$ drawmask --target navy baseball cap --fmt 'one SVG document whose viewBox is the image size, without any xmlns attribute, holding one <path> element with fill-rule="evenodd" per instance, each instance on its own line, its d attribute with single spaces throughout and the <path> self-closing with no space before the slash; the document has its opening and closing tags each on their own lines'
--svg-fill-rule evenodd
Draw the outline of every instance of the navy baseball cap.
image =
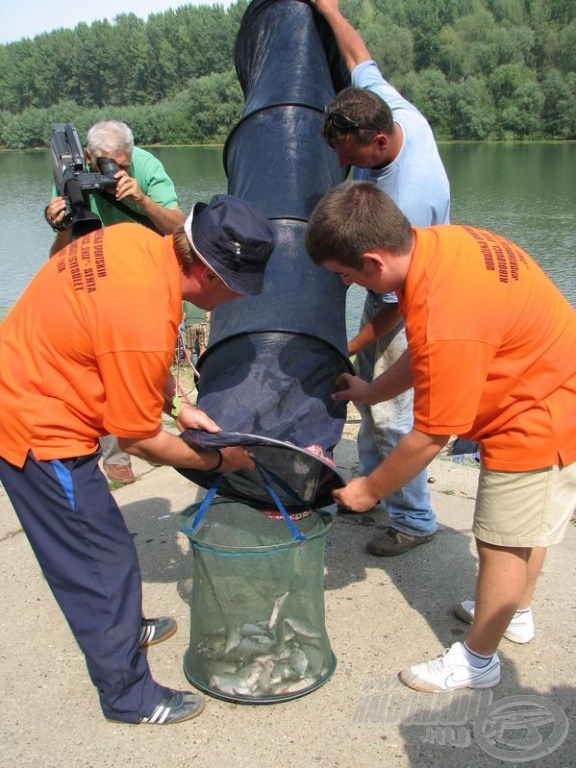
<svg viewBox="0 0 576 768">
<path fill-rule="evenodd" d="M 229 288 L 243 295 L 258 295 L 263 289 L 265 270 L 275 244 L 275 236 L 271 224 L 262 212 L 240 198 L 224 194 L 214 195 L 208 204 L 200 202 L 195 204 L 184 225 L 184 229 L 191 246 L 202 261 L 214 271 Z"/>
</svg>

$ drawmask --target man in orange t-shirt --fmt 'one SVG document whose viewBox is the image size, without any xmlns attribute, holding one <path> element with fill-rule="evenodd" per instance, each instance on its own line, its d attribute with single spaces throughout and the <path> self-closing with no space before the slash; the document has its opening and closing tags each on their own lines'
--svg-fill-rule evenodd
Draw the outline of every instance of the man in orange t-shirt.
<svg viewBox="0 0 576 768">
<path fill-rule="evenodd" d="M 497 648 L 502 636 L 516 643 L 530 642 L 535 632 L 530 603 L 548 545 L 560 542 L 576 505 L 576 313 L 534 261 L 516 245 L 493 233 L 466 226 L 438 226 L 422 229 L 413 228 L 394 202 L 373 184 L 348 182 L 329 192 L 318 205 L 308 223 L 305 243 L 312 260 L 352 283 L 383 292 L 396 291 L 406 324 L 409 351 L 372 384 L 346 373 L 337 380 L 334 399 L 374 404 L 414 386 L 414 428 L 369 476 L 352 479 L 345 488 L 334 491 L 335 499 L 353 512 L 364 512 L 423 469 L 455 434 L 480 443 L 481 467 L 473 526 L 480 562 L 476 601 L 465 600 L 454 608 L 457 617 L 474 625 L 464 643 L 455 643 L 441 658 L 401 671 L 400 680 L 420 691 L 444 692 L 466 687 L 491 687 L 501 680 Z"/>
<path fill-rule="evenodd" d="M 204 707 L 200 694 L 166 688 L 153 681 L 142 647 L 164 640 L 177 629 L 172 618 L 142 619 L 142 583 L 134 543 L 99 465 L 98 437 L 110 432 L 117 436 L 124 451 L 158 464 L 226 472 L 254 467 L 247 451 L 234 446 L 215 451 L 192 450 L 179 436 L 161 429 L 162 410 L 173 415 L 180 431 L 193 427 L 216 433 L 220 428 L 203 412 L 188 403 L 169 372 L 185 299 L 209 311 L 225 301 L 262 292 L 265 269 L 274 245 L 274 232 L 262 213 L 238 198 L 218 194 L 206 205 L 198 202 L 182 227 L 163 237 L 137 224 L 116 224 L 76 240 L 43 266 L 0 326 L 0 409 L 0 479 L 26 532 L 43 572 L 82 650 L 106 718 L 119 722 L 164 724 L 179 722 L 198 715 Z"/>
</svg>

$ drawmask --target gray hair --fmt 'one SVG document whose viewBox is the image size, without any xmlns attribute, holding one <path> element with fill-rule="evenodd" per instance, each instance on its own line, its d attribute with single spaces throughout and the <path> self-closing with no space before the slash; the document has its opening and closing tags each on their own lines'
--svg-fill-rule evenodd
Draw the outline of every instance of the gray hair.
<svg viewBox="0 0 576 768">
<path fill-rule="evenodd" d="M 134 146 L 134 139 L 132 131 L 125 123 L 114 120 L 98 122 L 90 128 L 87 134 L 87 148 L 93 158 L 95 158 L 103 152 L 109 155 L 115 155 L 119 153 L 125 153 L 131 157 Z"/>
</svg>

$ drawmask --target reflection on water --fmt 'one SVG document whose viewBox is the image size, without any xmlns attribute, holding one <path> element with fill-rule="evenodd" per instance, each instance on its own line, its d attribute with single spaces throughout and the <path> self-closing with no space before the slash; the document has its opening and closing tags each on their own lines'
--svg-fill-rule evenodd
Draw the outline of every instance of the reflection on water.
<svg viewBox="0 0 576 768">
<path fill-rule="evenodd" d="M 493 230 L 516 242 L 535 258 L 572 304 L 576 308 L 576 228 L 574 212 L 576 208 L 576 187 L 573 170 L 576 165 L 576 145 L 568 143 L 525 144 L 446 144 L 439 147 L 452 184 L 452 223 L 467 223 Z M 19 152 L 0 152 L 0 224 L 2 235 L 2 248 L 0 252 L 0 307 L 8 307 L 16 300 L 31 278 L 46 260 L 53 234 L 44 220 L 43 210 L 51 195 L 52 171 L 49 151 Z M 153 148 L 175 182 L 183 210 L 188 211 L 196 200 L 208 201 L 213 194 L 226 191 L 226 179 L 223 168 L 221 147 Z M 363 290 L 353 286 L 348 293 L 348 335 L 353 335 L 358 327 L 363 301 Z"/>
<path fill-rule="evenodd" d="M 52 175 L 48 152 L 0 152 L 0 227 L 2 244 L 0 254 L 0 307 L 6 307 L 13 303 L 48 256 L 52 235 L 49 227 L 44 220 L 43 211 L 50 198 Z"/>
<path fill-rule="evenodd" d="M 440 147 L 452 185 L 452 223 L 467 223 L 493 230 L 519 244 L 539 263 L 572 304 L 576 308 L 576 226 L 575 222 L 576 188 L 574 181 L 574 170 L 576 159 L 576 145 L 567 143 L 561 144 L 536 143 L 531 144 L 493 145 L 452 144 Z"/>
</svg>

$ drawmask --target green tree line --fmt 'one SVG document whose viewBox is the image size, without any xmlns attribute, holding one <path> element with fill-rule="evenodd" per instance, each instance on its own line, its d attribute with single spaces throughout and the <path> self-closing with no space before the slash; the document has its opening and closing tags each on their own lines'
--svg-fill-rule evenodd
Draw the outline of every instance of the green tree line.
<svg viewBox="0 0 576 768">
<path fill-rule="evenodd" d="M 240 0 L 231 6 L 186 6 L 152 15 L 145 21 L 132 14 L 52 32 L 0 46 L 0 145 L 17 149 L 48 146 L 52 122 L 74 122 L 82 136 L 96 120 L 115 118 L 129 123 L 139 144 L 181 144 L 222 142 L 241 115 L 243 100 L 233 64 L 234 43 L 248 0 Z M 385 76 L 422 110 L 430 121 L 438 138 L 463 140 L 543 138 L 576 139 L 576 3 L 572 0 L 342 0 L 343 10 L 362 35 Z"/>
</svg>

